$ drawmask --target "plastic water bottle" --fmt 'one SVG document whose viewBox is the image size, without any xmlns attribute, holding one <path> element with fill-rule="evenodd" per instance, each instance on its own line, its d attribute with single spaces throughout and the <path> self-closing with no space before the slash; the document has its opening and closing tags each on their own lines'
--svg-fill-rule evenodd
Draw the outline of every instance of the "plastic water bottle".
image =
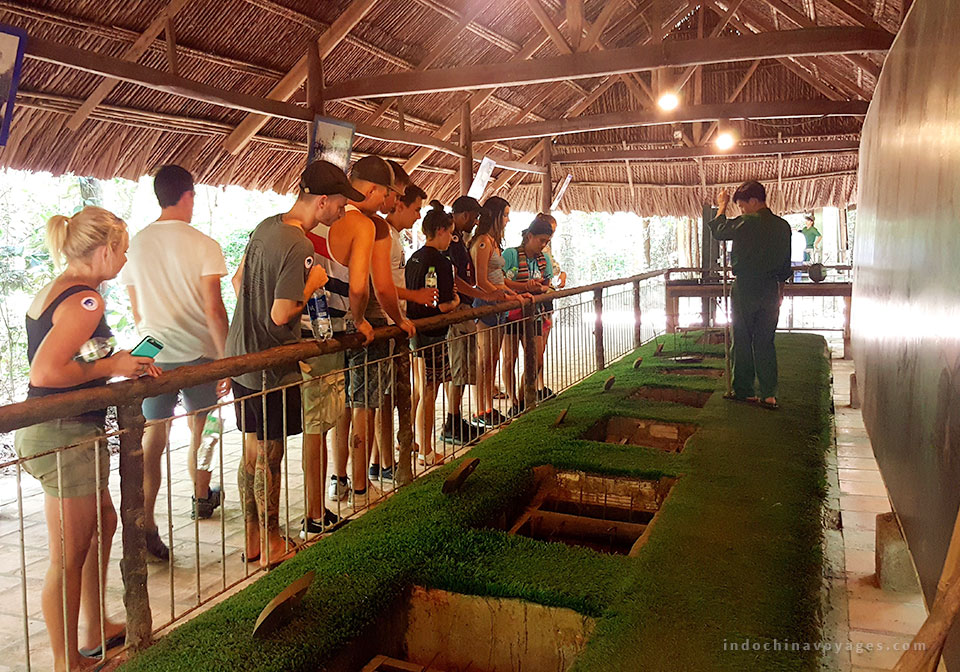
<svg viewBox="0 0 960 672">
<path fill-rule="evenodd" d="M 434 266 L 428 267 L 428 271 L 425 277 L 425 288 L 438 289 L 438 282 L 436 270 Z M 437 306 L 437 300 L 435 300 L 433 305 Z"/>
<path fill-rule="evenodd" d="M 117 344 L 116 339 L 112 336 L 108 337 L 95 337 L 90 339 L 81 345 L 78 353 L 77 358 L 85 362 L 91 362 L 108 357 L 112 354 Z"/>
<path fill-rule="evenodd" d="M 211 471 L 214 453 L 221 434 L 221 423 L 218 417 L 212 415 L 208 415 L 205 422 L 200 445 L 198 449 L 197 458 L 197 470 Z"/>
<path fill-rule="evenodd" d="M 333 334 L 332 323 L 329 312 L 327 300 L 326 291 L 322 288 L 316 291 L 308 301 L 308 309 L 311 326 L 314 336 L 318 340 L 325 340 L 331 338 Z"/>
</svg>

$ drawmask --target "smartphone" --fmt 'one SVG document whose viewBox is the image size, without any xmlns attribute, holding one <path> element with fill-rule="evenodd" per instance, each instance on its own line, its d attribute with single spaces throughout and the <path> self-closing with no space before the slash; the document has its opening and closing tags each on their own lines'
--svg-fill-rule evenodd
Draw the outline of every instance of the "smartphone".
<svg viewBox="0 0 960 672">
<path fill-rule="evenodd" d="M 131 352 L 132 356 L 155 358 L 164 347 L 160 341 L 150 335 L 144 337 L 141 341 Z"/>
</svg>

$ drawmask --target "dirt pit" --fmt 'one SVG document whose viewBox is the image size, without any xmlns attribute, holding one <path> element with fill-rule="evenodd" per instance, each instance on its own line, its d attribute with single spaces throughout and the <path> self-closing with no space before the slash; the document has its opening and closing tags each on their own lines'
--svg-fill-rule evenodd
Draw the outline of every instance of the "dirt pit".
<svg viewBox="0 0 960 672">
<path fill-rule="evenodd" d="M 703 408 L 714 392 L 708 392 L 678 388 L 672 388 L 644 386 L 637 388 L 627 396 L 631 399 L 675 403 L 698 408 Z"/>
<path fill-rule="evenodd" d="M 598 552 L 634 556 L 648 538 L 661 507 L 675 482 L 676 478 L 664 477 L 656 480 L 555 470 L 552 466 L 536 468 L 536 486 L 529 504 L 511 524 L 507 532 L 541 540 L 588 548 Z"/>
<path fill-rule="evenodd" d="M 683 450 L 688 439 L 697 429 L 697 425 L 621 416 L 611 416 L 596 423 L 582 435 L 582 439 L 622 445 L 640 446 L 657 449 L 667 452 L 679 453 Z"/>
<path fill-rule="evenodd" d="M 340 651 L 336 659 L 322 668 L 326 672 L 511 672 L 564 672 L 571 668 L 595 628 L 595 620 L 568 609 L 548 607 L 522 600 L 474 596 L 414 586 L 392 610 Z"/>
</svg>

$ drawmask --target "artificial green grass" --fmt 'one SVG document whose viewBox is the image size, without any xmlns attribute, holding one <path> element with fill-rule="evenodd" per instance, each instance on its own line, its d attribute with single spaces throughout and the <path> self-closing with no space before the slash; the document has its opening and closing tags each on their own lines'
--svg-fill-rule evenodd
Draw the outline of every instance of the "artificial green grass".
<svg viewBox="0 0 960 672">
<path fill-rule="evenodd" d="M 775 651 L 773 641 L 812 642 L 819 641 L 820 509 L 825 490 L 824 459 L 830 432 L 829 366 L 822 337 L 785 334 L 777 338 L 782 409 L 776 412 L 721 400 L 723 379 L 660 375 L 656 369 L 671 366 L 650 344 L 526 415 L 469 451 L 481 462 L 460 493 L 447 497 L 439 489 L 452 464 L 397 492 L 392 499 L 297 556 L 230 599 L 193 619 L 123 666 L 122 670 L 317 670 L 343 645 L 393 605 L 411 584 L 471 594 L 515 598 L 572 609 L 598 619 L 596 630 L 574 667 L 577 672 L 623 670 L 809 670 L 818 666 L 815 651 Z M 533 467 L 544 464 L 606 474 L 644 477 L 679 476 L 646 545 L 635 558 L 600 554 L 585 549 L 509 536 L 490 527 L 505 508 L 518 509 L 529 495 Z M 579 436 L 597 421 L 612 414 L 694 423 L 701 427 L 681 454 L 580 440 Z M 293 623 L 271 639 L 255 641 L 249 635 L 260 611 L 285 585 L 312 568 L 318 574 Z M 639 385 L 659 385 L 718 391 L 703 409 L 626 398 Z M 731 651 L 728 646 L 748 639 L 761 650 Z M 693 333 L 676 349 L 701 351 Z M 551 428 L 560 410 L 570 409 L 561 428 Z M 615 388 L 604 394 L 603 382 L 615 374 Z M 636 354 L 645 357 L 638 370 L 632 367 Z M 723 367 L 722 360 L 707 360 L 705 366 Z M 722 346 L 706 346 L 707 352 L 722 353 Z"/>
</svg>

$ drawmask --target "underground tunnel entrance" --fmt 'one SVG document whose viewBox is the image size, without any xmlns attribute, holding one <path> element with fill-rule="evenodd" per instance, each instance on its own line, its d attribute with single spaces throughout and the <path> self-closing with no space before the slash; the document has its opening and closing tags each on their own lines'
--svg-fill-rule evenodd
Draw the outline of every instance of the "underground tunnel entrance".
<svg viewBox="0 0 960 672">
<path fill-rule="evenodd" d="M 687 441 L 697 430 L 697 425 L 622 416 L 611 416 L 597 422 L 580 437 L 587 440 L 623 445 L 641 446 L 679 454 L 684 448 Z"/>
<path fill-rule="evenodd" d="M 714 392 L 701 391 L 678 388 L 643 386 L 637 388 L 627 396 L 631 399 L 675 403 L 698 408 L 703 408 Z"/>
<path fill-rule="evenodd" d="M 556 470 L 551 466 L 536 468 L 536 485 L 532 499 L 509 528 L 507 532 L 539 540 L 589 548 L 597 552 L 632 556 L 637 553 L 648 538 L 663 502 L 676 482 L 676 478 L 645 479 Z"/>
<path fill-rule="evenodd" d="M 724 376 L 724 370 L 710 367 L 679 367 L 675 368 L 666 367 L 659 368 L 657 372 L 662 375 L 696 376 L 720 379 Z"/>
<path fill-rule="evenodd" d="M 321 668 L 326 672 L 512 672 L 564 672 L 572 667 L 594 629 L 595 620 L 569 609 L 550 607 L 522 600 L 468 595 L 413 585 L 388 612 L 342 649 L 334 659 Z"/>
</svg>

